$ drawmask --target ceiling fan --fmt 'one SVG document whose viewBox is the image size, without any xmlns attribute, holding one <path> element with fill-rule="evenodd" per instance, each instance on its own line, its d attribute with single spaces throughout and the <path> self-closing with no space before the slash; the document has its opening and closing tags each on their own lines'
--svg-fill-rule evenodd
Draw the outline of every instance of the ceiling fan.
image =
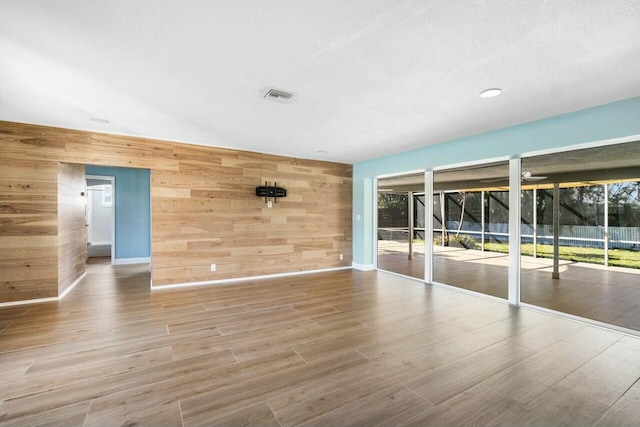
<svg viewBox="0 0 640 427">
<path fill-rule="evenodd" d="M 532 181 L 530 182 L 536 181 L 543 180 L 547 178 L 547 176 L 533 176 L 531 172 L 530 171 L 526 171 L 522 173 L 522 180 L 525 181 Z"/>
<path fill-rule="evenodd" d="M 523 172 L 522 173 L 522 181 L 533 182 L 543 180 L 547 178 L 547 176 L 535 176 L 529 171 L 525 171 Z M 504 181 L 508 181 L 508 178 L 504 177 L 506 178 L 499 178 L 483 180 L 480 180 L 480 182 L 487 183 Z"/>
</svg>

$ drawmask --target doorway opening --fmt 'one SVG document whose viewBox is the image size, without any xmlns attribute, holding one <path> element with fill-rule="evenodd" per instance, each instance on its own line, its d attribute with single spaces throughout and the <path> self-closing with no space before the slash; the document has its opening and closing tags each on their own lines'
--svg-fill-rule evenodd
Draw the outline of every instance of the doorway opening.
<svg viewBox="0 0 640 427">
<path fill-rule="evenodd" d="M 86 175 L 87 190 L 86 197 L 86 210 L 85 212 L 86 224 L 87 264 L 102 264 L 104 263 L 115 264 L 115 176 Z"/>
</svg>

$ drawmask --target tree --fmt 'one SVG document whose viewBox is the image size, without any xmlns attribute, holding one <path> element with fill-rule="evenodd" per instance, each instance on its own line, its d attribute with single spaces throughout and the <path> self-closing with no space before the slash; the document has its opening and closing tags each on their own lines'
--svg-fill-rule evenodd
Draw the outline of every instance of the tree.
<svg viewBox="0 0 640 427">
<path fill-rule="evenodd" d="M 408 194 L 386 193 L 378 193 L 378 227 L 408 227 Z"/>
</svg>

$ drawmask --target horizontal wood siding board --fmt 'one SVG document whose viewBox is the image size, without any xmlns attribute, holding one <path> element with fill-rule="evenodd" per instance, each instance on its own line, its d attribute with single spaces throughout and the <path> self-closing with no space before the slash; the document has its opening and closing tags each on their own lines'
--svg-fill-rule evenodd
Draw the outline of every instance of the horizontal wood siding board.
<svg viewBox="0 0 640 427">
<path fill-rule="evenodd" d="M 0 302 L 24 299 L 56 296 L 57 271 L 51 268 L 34 273 L 34 265 L 53 267 L 58 264 L 58 208 L 56 195 L 58 162 L 151 169 L 152 225 L 152 274 L 154 286 L 351 266 L 351 207 L 352 169 L 351 165 L 138 138 L 0 121 L 0 240 L 7 238 L 5 249 L 15 248 L 10 263 L 0 265 L 12 279 L 1 282 Z M 255 193 L 255 186 L 264 185 L 264 181 L 286 188 L 288 194 L 270 209 Z M 217 265 L 216 273 L 209 270 L 212 263 Z M 66 251 L 71 243 L 61 242 Z"/>
</svg>

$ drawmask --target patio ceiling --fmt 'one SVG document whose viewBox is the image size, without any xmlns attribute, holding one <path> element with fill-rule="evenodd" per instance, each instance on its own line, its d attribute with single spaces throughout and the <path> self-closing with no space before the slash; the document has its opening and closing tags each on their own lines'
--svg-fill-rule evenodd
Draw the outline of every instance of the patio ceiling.
<svg viewBox="0 0 640 427">
<path fill-rule="evenodd" d="M 531 176 L 547 177 L 536 181 L 523 181 L 523 188 L 548 187 L 554 183 L 582 183 L 586 184 L 605 181 L 640 180 L 640 141 L 529 157 L 522 158 L 522 172 L 531 172 Z M 434 175 L 434 191 L 441 191 L 471 189 L 496 189 L 508 187 L 508 161 L 482 164 L 437 171 Z M 382 179 L 378 180 L 378 188 L 385 190 L 422 192 L 424 178 L 422 174 L 409 175 Z"/>
</svg>

